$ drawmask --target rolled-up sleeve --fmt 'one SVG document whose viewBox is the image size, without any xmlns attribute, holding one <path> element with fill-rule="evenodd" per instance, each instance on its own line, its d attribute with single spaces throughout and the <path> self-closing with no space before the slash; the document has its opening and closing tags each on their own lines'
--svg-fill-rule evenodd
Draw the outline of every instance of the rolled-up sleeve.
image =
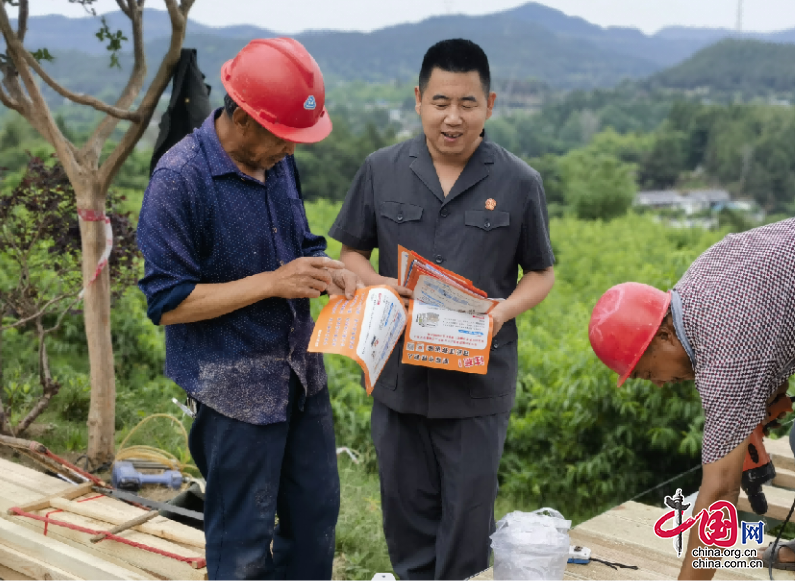
<svg viewBox="0 0 795 581">
<path fill-rule="evenodd" d="M 371 250 L 377 246 L 376 216 L 374 210 L 374 190 L 372 172 L 369 157 L 356 174 L 338 215 L 329 232 L 329 236 L 347 246 L 358 250 L 367 251 Z"/>
<path fill-rule="evenodd" d="M 524 272 L 543 270 L 554 265 L 555 261 L 549 234 L 549 224 L 545 193 L 543 187 L 541 177 L 535 172 L 528 184 L 530 192 L 524 209 L 520 243 L 517 254 L 517 262 L 522 268 Z"/>
<path fill-rule="evenodd" d="M 200 266 L 197 236 L 201 230 L 198 221 L 195 195 L 184 177 L 178 172 L 163 168 L 154 173 L 145 193 L 137 230 L 137 242 L 145 260 L 145 275 L 139 282 L 139 287 L 147 298 L 147 315 L 155 324 L 159 324 L 162 315 L 178 306 L 193 290 L 200 281 Z"/>
</svg>

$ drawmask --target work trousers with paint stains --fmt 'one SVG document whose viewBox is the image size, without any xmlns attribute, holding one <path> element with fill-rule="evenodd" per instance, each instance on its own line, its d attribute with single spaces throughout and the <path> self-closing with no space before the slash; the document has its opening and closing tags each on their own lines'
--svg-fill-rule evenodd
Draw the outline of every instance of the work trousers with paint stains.
<svg viewBox="0 0 795 581">
<path fill-rule="evenodd" d="M 497 473 L 507 432 L 509 412 L 469 418 L 429 418 L 419 415 L 398 413 L 375 399 L 372 410 L 371 431 L 377 455 L 380 479 L 384 532 L 393 569 L 401 579 L 465 579 L 488 568 L 490 552 L 490 535 L 494 530 L 494 504 L 498 490 Z"/>
<path fill-rule="evenodd" d="M 204 405 L 200 406 L 190 434 L 190 452 L 207 483 L 204 507 L 207 567 L 209 579 L 330 579 L 335 549 L 335 528 L 339 512 L 340 492 L 331 406 L 327 389 L 305 400 L 302 410 L 296 403 L 302 387 L 296 375 L 291 374 L 287 422 L 265 425 L 254 425 L 229 418 Z M 274 527 L 276 514 L 280 523 Z"/>
</svg>

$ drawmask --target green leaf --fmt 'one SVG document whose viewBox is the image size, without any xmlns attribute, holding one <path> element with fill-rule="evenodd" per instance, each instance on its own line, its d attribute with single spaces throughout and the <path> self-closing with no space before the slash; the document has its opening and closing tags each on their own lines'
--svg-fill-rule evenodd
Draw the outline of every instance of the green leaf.
<svg viewBox="0 0 795 581">
<path fill-rule="evenodd" d="M 43 61 L 53 62 L 55 59 L 49 52 L 47 48 L 42 48 L 32 52 L 31 54 L 37 62 L 41 63 Z"/>
</svg>

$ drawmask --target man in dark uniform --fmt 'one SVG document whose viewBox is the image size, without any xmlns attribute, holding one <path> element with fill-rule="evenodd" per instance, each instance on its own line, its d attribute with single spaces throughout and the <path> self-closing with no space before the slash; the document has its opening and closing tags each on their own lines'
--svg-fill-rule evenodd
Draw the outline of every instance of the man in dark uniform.
<svg viewBox="0 0 795 581">
<path fill-rule="evenodd" d="M 485 137 L 484 122 L 491 116 L 496 96 L 491 90 L 488 61 L 481 48 L 469 41 L 458 39 L 440 42 L 429 49 L 424 58 L 415 97 L 424 132 L 416 138 L 370 154 L 358 173 L 329 235 L 343 243 L 341 261 L 368 285 L 387 284 L 397 287 L 398 244 L 470 279 L 493 298 L 507 298 L 493 311 L 494 335 L 487 375 L 479 375 L 400 364 L 401 340 L 383 370 L 373 392 L 372 434 L 378 458 L 385 534 L 392 564 L 401 579 L 463 579 L 488 567 L 498 469 L 515 394 L 517 375 L 517 328 L 513 318 L 543 301 L 554 283 L 545 196 L 538 172 Z M 374 247 L 380 248 L 378 274 L 368 261 Z M 517 286 L 518 266 L 524 273 Z"/>
</svg>

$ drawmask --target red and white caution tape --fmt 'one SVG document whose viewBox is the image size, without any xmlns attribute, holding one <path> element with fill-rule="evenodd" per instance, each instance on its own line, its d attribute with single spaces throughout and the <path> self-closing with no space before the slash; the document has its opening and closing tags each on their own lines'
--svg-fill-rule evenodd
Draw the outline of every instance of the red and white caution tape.
<svg viewBox="0 0 795 581">
<path fill-rule="evenodd" d="M 106 244 L 103 252 L 99 259 L 95 272 L 91 278 L 80 293 L 78 298 L 82 298 L 86 290 L 99 276 L 102 270 L 108 263 L 109 257 L 113 247 L 113 233 L 110 219 L 106 216 L 104 212 L 100 212 L 92 210 L 84 210 L 78 209 L 78 214 L 79 218 L 85 221 L 103 221 L 105 225 Z"/>
</svg>

